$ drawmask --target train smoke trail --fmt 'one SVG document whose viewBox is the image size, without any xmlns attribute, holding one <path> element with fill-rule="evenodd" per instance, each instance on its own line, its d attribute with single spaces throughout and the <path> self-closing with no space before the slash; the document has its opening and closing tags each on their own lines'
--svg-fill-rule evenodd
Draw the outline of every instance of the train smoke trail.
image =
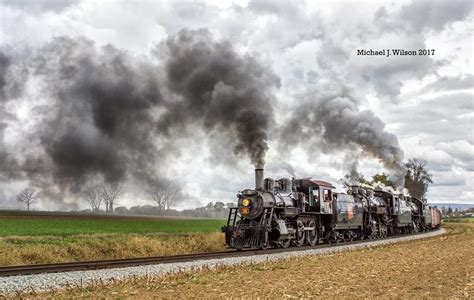
<svg viewBox="0 0 474 300">
<path fill-rule="evenodd" d="M 359 110 L 356 100 L 344 92 L 339 96 L 331 97 L 312 97 L 295 108 L 289 121 L 282 129 L 281 136 L 281 141 L 284 145 L 301 144 L 317 141 L 316 146 L 324 152 L 335 152 L 346 151 L 354 154 L 345 162 L 353 168 L 357 167 L 358 154 L 378 159 L 396 177 L 395 181 L 398 186 L 403 186 L 404 172 L 402 162 L 404 154 L 399 145 L 397 137 L 384 129 L 385 125 L 371 110 Z"/>
<path fill-rule="evenodd" d="M 274 87 L 279 87 L 279 79 L 271 72 L 259 64 L 252 57 L 239 55 L 228 42 L 214 42 L 208 30 L 189 31 L 183 29 L 178 35 L 170 37 L 167 42 L 167 46 L 172 54 L 166 66 L 170 88 L 173 92 L 182 96 L 183 101 L 173 103 L 160 123 L 161 128 L 165 128 L 178 122 L 200 122 L 206 131 L 223 131 L 232 136 L 237 136 L 237 142 L 234 149 L 237 154 L 246 153 L 255 167 L 263 167 L 267 150 L 268 130 L 273 121 L 272 97 L 270 90 Z"/>
<path fill-rule="evenodd" d="M 16 179 L 27 179 L 42 189 L 47 197 L 60 199 L 66 193 L 78 194 L 88 181 L 99 179 L 111 183 L 132 180 L 140 185 L 155 182 L 172 157 L 177 155 L 173 140 L 181 136 L 188 139 L 189 133 L 178 130 L 182 125 L 206 132 L 216 132 L 233 137 L 235 143 L 231 146 L 237 155 L 245 154 L 257 166 L 263 165 L 267 144 L 267 131 L 273 120 L 271 88 L 280 86 L 278 78 L 250 56 L 238 54 L 228 42 L 215 42 L 207 30 L 190 31 L 184 30 L 160 43 L 158 61 L 153 58 L 138 58 L 111 45 L 97 47 L 94 42 L 86 38 L 57 37 L 35 52 L 33 56 L 24 59 L 35 78 L 41 82 L 35 96 L 48 101 L 39 105 L 30 102 L 35 119 L 41 120 L 23 141 L 29 145 L 23 148 L 35 149 L 34 153 L 12 156 L 4 148 L 0 148 L 1 178 Z M 11 97 L 3 93 L 11 60 L 3 54 L 0 58 L 0 101 L 11 101 Z"/>
<path fill-rule="evenodd" d="M 127 175 L 135 176 L 136 171 L 147 165 L 142 162 L 147 161 L 151 166 L 156 159 L 153 144 L 153 134 L 154 125 L 152 109 L 161 102 L 161 94 L 157 82 L 157 72 L 148 62 L 137 59 L 109 45 L 98 49 L 92 41 L 82 38 L 74 39 L 65 37 L 55 39 L 43 49 L 35 67 L 36 74 L 46 79 L 55 111 L 42 126 L 39 133 L 41 146 L 51 164 L 51 171 L 55 183 L 71 188 L 76 193 L 87 179 L 99 173 L 108 183 L 124 180 Z"/>
<path fill-rule="evenodd" d="M 85 38 L 57 37 L 25 60 L 31 75 L 42 83 L 36 96 L 49 102 L 38 105 L 31 103 L 38 124 L 24 141 L 23 148 L 35 149 L 29 153 L 8 151 L 3 142 L 4 130 L 8 125 L 4 103 L 12 101 L 23 87 L 12 80 L 12 70 L 18 68 L 8 55 L 0 52 L 0 177 L 4 181 L 15 179 L 26 179 L 52 194 L 79 193 L 86 182 L 99 177 L 108 182 L 115 182 L 131 180 L 141 184 L 153 182 L 176 154 L 175 138 L 187 138 L 194 129 L 210 134 L 217 133 L 233 139 L 233 143 L 223 145 L 224 151 L 232 150 L 239 156 L 248 156 L 255 167 L 263 167 L 268 144 L 270 127 L 274 125 L 273 89 L 280 87 L 280 82 L 271 70 L 250 56 L 239 54 L 228 41 L 215 41 L 207 29 L 197 30 L 182 30 L 154 48 L 155 58 L 136 57 L 112 46 L 97 47 L 92 41 Z M 395 136 L 385 131 L 383 122 L 370 111 L 360 111 L 354 98 L 345 93 L 328 97 L 312 97 L 293 108 L 289 121 L 281 129 L 280 143 L 291 147 L 318 141 L 318 145 L 324 152 L 361 150 L 363 154 L 380 160 L 388 169 L 400 174 L 403 153 Z"/>
</svg>

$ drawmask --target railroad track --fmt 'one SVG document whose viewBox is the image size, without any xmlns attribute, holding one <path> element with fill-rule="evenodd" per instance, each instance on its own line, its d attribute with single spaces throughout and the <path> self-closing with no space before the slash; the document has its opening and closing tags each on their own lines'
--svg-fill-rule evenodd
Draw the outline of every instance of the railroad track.
<svg viewBox="0 0 474 300">
<path fill-rule="evenodd" d="M 190 254 L 171 256 L 163 256 L 135 258 L 109 260 L 87 261 L 65 263 L 49 264 L 24 265 L 0 267 L 0 277 L 36 274 L 45 273 L 68 272 L 75 271 L 104 269 L 147 265 L 158 264 L 162 264 L 200 260 L 204 260 L 234 257 L 239 257 L 295 251 L 300 251 L 324 248 L 354 244 L 365 243 L 373 241 L 386 240 L 409 235 L 399 235 L 381 239 L 369 240 L 360 240 L 349 242 L 330 244 L 320 244 L 313 246 L 308 246 L 285 248 L 275 248 L 264 250 L 248 250 L 240 251 L 232 250 L 217 252 Z M 419 235 L 424 233 L 410 234 L 413 235 Z"/>
</svg>

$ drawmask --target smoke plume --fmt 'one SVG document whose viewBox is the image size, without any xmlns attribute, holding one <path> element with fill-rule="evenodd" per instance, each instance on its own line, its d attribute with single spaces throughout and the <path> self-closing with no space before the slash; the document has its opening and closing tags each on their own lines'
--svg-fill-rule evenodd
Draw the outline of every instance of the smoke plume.
<svg viewBox="0 0 474 300">
<path fill-rule="evenodd" d="M 98 49 L 91 41 L 83 38 L 74 39 L 63 37 L 54 40 L 44 49 L 36 69 L 38 75 L 46 77 L 50 83 L 49 87 L 53 92 L 52 96 L 58 109 L 53 117 L 45 123 L 40 134 L 41 144 L 52 163 L 52 173 L 56 182 L 74 188 L 74 192 L 78 191 L 78 187 L 88 178 L 98 174 L 102 175 L 107 182 L 116 182 L 125 180 L 128 175 L 133 176 L 141 174 L 153 166 L 157 158 L 158 151 L 154 151 L 154 129 L 153 108 L 159 106 L 162 100 L 157 71 L 150 62 L 138 59 L 109 45 Z"/>
<path fill-rule="evenodd" d="M 161 171 L 179 154 L 174 145 L 174 140 L 181 137 L 189 139 L 189 132 L 180 129 L 198 130 L 208 133 L 217 133 L 232 137 L 235 142 L 231 146 L 237 155 L 245 154 L 257 166 L 263 165 L 268 139 L 267 130 L 273 121 L 272 100 L 270 89 L 279 85 L 278 79 L 252 57 L 239 55 L 228 42 L 215 42 L 207 30 L 191 31 L 183 30 L 158 46 L 153 53 L 159 53 L 153 58 L 136 57 L 111 45 L 99 47 L 86 38 L 57 37 L 35 52 L 34 56 L 24 59 L 36 80 L 41 83 L 34 97 L 48 100 L 38 105 L 30 102 L 32 118 L 38 121 L 33 131 L 23 138 L 24 144 L 18 149 L 35 149 L 17 152 L 15 157 L 0 147 L 1 179 L 25 179 L 42 189 L 47 197 L 59 199 L 68 193 L 78 194 L 87 182 L 99 179 L 111 183 L 131 180 L 140 185 L 146 185 L 159 179 Z M 0 55 L 0 100 L 11 101 L 3 91 L 6 84 L 6 70 L 11 64 L 8 56 Z M 0 125 L 0 138 L 6 124 Z"/>
<path fill-rule="evenodd" d="M 67 193 L 78 194 L 87 182 L 99 179 L 111 183 L 131 181 L 141 186 L 154 182 L 179 154 L 176 139 L 192 140 L 192 134 L 198 131 L 214 139 L 225 136 L 225 143 L 217 143 L 221 152 L 233 151 L 237 157 L 248 157 L 255 167 L 264 167 L 270 128 L 275 125 L 274 116 L 273 89 L 280 87 L 280 81 L 268 68 L 249 55 L 239 54 L 229 42 L 215 40 L 207 29 L 193 31 L 183 30 L 173 35 L 153 49 L 154 57 L 136 57 L 111 45 L 99 47 L 86 38 L 57 37 L 39 49 L 27 53 L 34 53 L 31 57 L 21 59 L 27 66 L 17 66 L 6 53 L 0 53 L 0 180 L 27 180 L 39 187 L 50 197 L 62 198 Z M 383 122 L 370 111 L 360 111 L 354 98 L 345 93 L 329 97 L 312 97 L 293 107 L 290 118 L 280 130 L 280 142 L 287 147 L 296 147 L 309 142 L 326 152 L 361 153 L 379 160 L 390 170 L 399 171 L 403 154 L 396 137 L 385 131 Z M 4 144 L 4 129 L 9 126 L 5 104 L 20 94 L 25 80 L 13 80 L 12 70 L 28 70 L 36 82 L 35 94 L 23 97 L 22 101 L 30 101 L 30 114 L 36 125 L 27 135 L 21 138 L 22 144 L 13 149 Z M 284 163 L 279 166 L 292 174 L 296 173 L 290 164 Z M 347 165 L 356 166 L 357 155 L 353 155 Z M 218 161 L 229 156 L 217 156 Z"/>
<path fill-rule="evenodd" d="M 348 152 L 345 163 L 353 169 L 357 167 L 357 160 L 361 155 L 377 159 L 397 177 L 398 185 L 403 179 L 403 152 L 400 147 L 396 136 L 384 130 L 385 125 L 371 110 L 359 110 L 357 103 L 351 96 L 343 92 L 340 96 L 332 97 L 312 98 L 295 108 L 288 123 L 282 129 L 281 137 L 283 145 L 302 144 L 312 142 L 319 150 L 328 153 Z"/>
<path fill-rule="evenodd" d="M 243 56 L 239 55 L 228 42 L 214 42 L 208 30 L 189 31 L 184 29 L 178 35 L 170 37 L 167 41 L 167 46 L 171 54 L 170 58 L 167 62 L 166 69 L 170 89 L 182 97 L 181 101 L 172 103 L 167 108 L 167 112 L 160 122 L 160 128 L 165 130 L 179 122 L 202 124 L 204 130 L 211 132 L 217 130 L 236 137 L 235 154 L 248 154 L 255 167 L 263 167 L 267 150 L 268 130 L 273 121 L 273 113 L 271 88 L 280 86 L 279 80 L 272 72 L 258 64 L 255 59 L 247 55 Z"/>
</svg>

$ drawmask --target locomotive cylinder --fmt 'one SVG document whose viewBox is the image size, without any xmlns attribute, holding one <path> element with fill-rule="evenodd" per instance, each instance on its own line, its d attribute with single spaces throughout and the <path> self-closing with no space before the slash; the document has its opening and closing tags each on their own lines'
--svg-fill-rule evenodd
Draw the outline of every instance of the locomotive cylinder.
<svg viewBox="0 0 474 300">
<path fill-rule="evenodd" d="M 256 168 L 255 171 L 255 189 L 259 191 L 263 191 L 264 189 L 264 172 L 263 168 Z"/>
</svg>

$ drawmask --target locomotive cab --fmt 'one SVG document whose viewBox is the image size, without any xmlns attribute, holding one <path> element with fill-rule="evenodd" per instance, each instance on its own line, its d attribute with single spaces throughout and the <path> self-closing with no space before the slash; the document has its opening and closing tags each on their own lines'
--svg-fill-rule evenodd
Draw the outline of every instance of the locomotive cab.
<svg viewBox="0 0 474 300">
<path fill-rule="evenodd" d="M 294 180 L 295 182 L 297 192 L 303 193 L 305 197 L 306 201 L 304 209 L 305 212 L 311 212 L 327 214 L 332 214 L 333 210 L 333 206 L 334 196 L 333 190 L 335 187 L 331 184 L 327 182 L 319 180 L 312 180 L 308 178 Z"/>
</svg>

